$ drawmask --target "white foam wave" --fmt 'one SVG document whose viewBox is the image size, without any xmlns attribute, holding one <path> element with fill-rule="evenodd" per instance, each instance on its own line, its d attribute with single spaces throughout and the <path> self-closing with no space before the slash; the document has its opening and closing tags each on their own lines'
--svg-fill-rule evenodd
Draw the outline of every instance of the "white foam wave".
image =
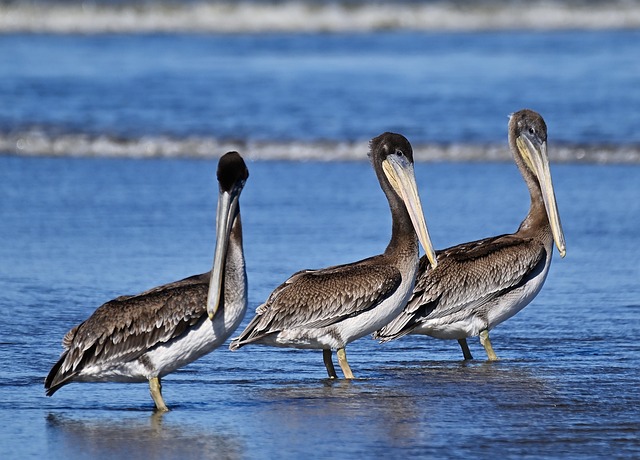
<svg viewBox="0 0 640 460">
<path fill-rule="evenodd" d="M 546 0 L 532 0 L 528 2 L 496 1 L 477 2 L 377 2 L 373 3 L 307 2 L 294 1 L 257 3 L 248 1 L 167 3 L 162 2 L 126 4 L 93 4 L 89 2 L 57 3 L 12 3 L 0 5 L 0 33 L 38 32 L 51 33 L 148 33 L 152 32 L 175 33 L 181 32 L 194 33 L 322 32 L 367 31 L 402 29 L 429 31 L 453 31 L 519 29 L 587 29 L 640 28 L 640 5 L 635 1 L 616 0 L 609 2 L 569 2 Z"/>
<path fill-rule="evenodd" d="M 202 137 L 172 138 L 163 136 L 123 139 L 106 136 L 92 136 L 84 134 L 70 134 L 51 136 L 39 131 L 29 131 L 21 133 L 0 134 L 0 154 L 11 154 L 25 156 L 141 158 L 196 158 L 207 159 L 216 158 L 226 151 L 237 150 L 251 160 L 279 161 L 365 161 L 368 148 L 368 141 L 341 142 L 333 141 L 304 142 L 300 141 L 285 142 L 240 140 L 236 141 Z M 595 145 L 550 145 L 550 154 L 552 161 L 570 163 L 576 162 L 610 164 L 640 164 L 640 145 L 601 146 Z M 415 160 L 420 162 L 439 161 L 511 161 L 511 156 L 506 145 L 481 145 L 459 144 L 444 145 L 430 144 L 415 144 L 414 149 Z"/>
</svg>

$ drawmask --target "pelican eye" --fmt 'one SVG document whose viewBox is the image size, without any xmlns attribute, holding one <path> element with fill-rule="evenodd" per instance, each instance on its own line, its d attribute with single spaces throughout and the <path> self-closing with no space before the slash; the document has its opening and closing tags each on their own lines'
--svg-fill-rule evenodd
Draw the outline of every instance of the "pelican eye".
<svg viewBox="0 0 640 460">
<path fill-rule="evenodd" d="M 535 134 L 535 129 L 532 127 L 530 127 L 529 130 L 528 130 L 531 135 Z"/>
<path fill-rule="evenodd" d="M 398 156 L 403 156 L 404 154 L 402 150 L 398 149 L 396 149 L 395 154 Z"/>
</svg>

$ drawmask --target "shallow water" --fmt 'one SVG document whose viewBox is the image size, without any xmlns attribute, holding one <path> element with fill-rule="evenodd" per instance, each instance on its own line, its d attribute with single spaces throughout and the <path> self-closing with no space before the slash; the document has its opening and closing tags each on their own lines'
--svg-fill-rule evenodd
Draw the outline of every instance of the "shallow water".
<svg viewBox="0 0 640 460">
<path fill-rule="evenodd" d="M 161 417 L 152 414 L 153 404 L 145 384 L 70 384 L 50 398 L 44 396 L 43 379 L 61 351 L 61 336 L 106 300 L 208 270 L 214 250 L 215 162 L 178 160 L 39 159 L 0 156 L 0 311 L 4 319 L 0 341 L 0 458 L 112 458 L 126 455 L 162 458 L 288 458 L 337 456 L 528 458 L 532 457 L 637 458 L 640 454 L 640 375 L 636 367 L 640 352 L 640 268 L 637 263 L 640 238 L 640 167 L 628 166 L 552 165 L 553 176 L 567 243 L 566 259 L 555 255 L 547 282 L 533 303 L 491 333 L 500 362 L 488 363 L 476 338 L 469 341 L 476 361 L 464 363 L 457 343 L 415 336 L 380 346 L 366 337 L 348 346 L 349 358 L 358 381 L 327 381 L 319 352 L 250 346 L 234 353 L 222 348 L 164 379 L 164 396 L 172 411 Z M 278 283 L 297 270 L 353 261 L 382 251 L 391 232 L 388 208 L 368 162 L 345 163 L 249 162 L 250 176 L 241 199 L 250 289 L 249 315 Z M 437 248 L 514 230 L 526 212 L 529 197 L 514 164 L 416 164 L 416 174 L 432 239 Z"/>
</svg>

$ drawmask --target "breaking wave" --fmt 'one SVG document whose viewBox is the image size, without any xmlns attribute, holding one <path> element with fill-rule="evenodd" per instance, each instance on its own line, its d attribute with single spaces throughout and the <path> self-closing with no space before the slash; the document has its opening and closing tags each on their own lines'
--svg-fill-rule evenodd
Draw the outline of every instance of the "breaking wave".
<svg viewBox="0 0 640 460">
<path fill-rule="evenodd" d="M 528 1 L 488 0 L 481 1 L 465 0 L 451 1 L 435 0 L 373 1 L 358 0 L 254 1 L 208 0 L 179 2 L 168 0 L 156 2 L 142 0 L 127 2 L 115 0 L 73 1 L 0 1 L 0 33 L 181 33 L 252 33 L 275 32 L 362 32 L 403 29 L 427 31 L 461 31 L 527 29 L 531 30 L 640 28 L 640 3 L 632 0 L 532 0 Z"/>
<path fill-rule="evenodd" d="M 134 158 L 194 158 L 205 159 L 216 158 L 226 151 L 237 150 L 251 160 L 279 161 L 363 161 L 368 148 L 368 140 L 350 142 L 330 141 L 307 142 L 303 141 L 280 142 L 274 141 L 223 140 L 211 137 L 174 138 L 163 136 L 148 136 L 130 139 L 111 137 L 104 135 L 73 134 L 51 135 L 36 131 L 29 131 L 20 133 L 0 134 L 0 154 L 27 156 L 56 156 Z M 607 164 L 640 164 L 640 145 L 552 145 L 549 150 L 553 162 L 573 163 L 577 162 Z M 414 156 L 417 161 L 511 161 L 511 157 L 506 145 L 489 144 L 485 145 L 459 144 L 414 144 Z"/>
</svg>

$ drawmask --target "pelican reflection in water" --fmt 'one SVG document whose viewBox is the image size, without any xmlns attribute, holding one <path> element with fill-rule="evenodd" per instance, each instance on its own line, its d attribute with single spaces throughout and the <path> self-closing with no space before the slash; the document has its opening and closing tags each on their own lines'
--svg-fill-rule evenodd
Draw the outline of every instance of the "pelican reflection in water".
<svg viewBox="0 0 640 460">
<path fill-rule="evenodd" d="M 489 338 L 489 331 L 521 310 L 539 293 L 547 276 L 555 242 L 561 257 L 565 256 L 565 240 L 557 208 L 547 154 L 547 128 L 543 119 L 536 111 L 522 110 L 509 117 L 509 144 L 516 163 L 528 187 L 530 194 L 530 209 L 517 232 L 463 244 L 437 252 L 437 268 L 432 268 L 425 258 L 421 260 L 414 291 L 407 305 L 395 319 L 373 335 L 384 343 L 409 334 L 421 334 L 443 339 L 458 339 L 466 360 L 472 358 L 466 341 L 467 337 L 478 336 L 490 360 L 497 359 Z"/>
<path fill-rule="evenodd" d="M 236 329 L 245 315 L 247 304 L 247 281 L 243 251 L 239 196 L 248 177 L 248 169 L 238 152 L 230 152 L 220 157 L 217 173 L 219 188 L 216 222 L 216 245 L 212 271 L 158 287 L 137 295 L 119 297 L 102 305 L 85 321 L 68 332 L 63 339 L 64 352 L 45 380 L 46 395 L 50 396 L 63 386 L 74 381 L 81 382 L 149 382 L 151 395 L 158 411 L 168 410 L 161 393 L 161 378 L 219 347 Z"/>
<path fill-rule="evenodd" d="M 370 141 L 370 158 L 381 187 L 388 200 L 392 217 L 392 237 L 384 253 L 358 262 L 316 270 L 304 270 L 296 273 L 273 291 L 264 304 L 258 306 L 255 316 L 240 336 L 232 341 L 230 347 L 233 351 L 247 344 L 261 344 L 279 347 L 322 349 L 325 366 L 330 377 L 337 377 L 332 361 L 331 350 L 337 350 L 338 360 L 346 379 L 354 378 L 346 357 L 345 348 L 347 344 L 380 328 L 397 315 L 406 303 L 413 289 L 419 258 L 419 240 L 425 249 L 427 257 L 435 267 L 435 256 L 424 219 L 414 176 L 412 147 L 406 138 L 398 134 L 385 133 Z"/>
</svg>

